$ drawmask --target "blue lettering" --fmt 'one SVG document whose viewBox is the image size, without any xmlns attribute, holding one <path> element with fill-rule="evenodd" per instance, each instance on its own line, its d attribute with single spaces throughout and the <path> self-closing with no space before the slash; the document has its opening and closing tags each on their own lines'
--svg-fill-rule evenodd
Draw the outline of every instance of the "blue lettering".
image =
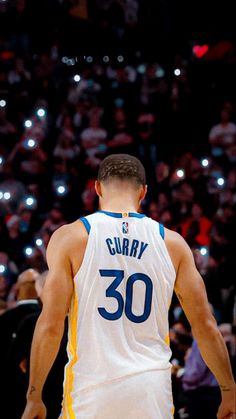
<svg viewBox="0 0 236 419">
<path fill-rule="evenodd" d="M 121 248 L 120 238 L 116 237 L 114 238 L 116 251 L 117 254 L 121 254 L 122 253 Z"/>
<path fill-rule="evenodd" d="M 142 259 L 141 258 L 143 254 L 143 253 L 147 247 L 148 245 L 148 243 L 145 243 L 141 242 L 141 247 L 139 252 L 138 259 Z"/>
<path fill-rule="evenodd" d="M 137 240 L 133 240 L 130 252 L 130 256 L 136 257 L 137 253 L 137 249 L 139 245 L 139 241 Z"/>
<path fill-rule="evenodd" d="M 123 255 L 128 256 L 129 246 L 129 239 L 125 238 L 123 240 L 123 244 L 122 253 Z"/>
<path fill-rule="evenodd" d="M 115 255 L 115 249 L 111 247 L 112 243 L 112 239 L 108 238 L 109 239 L 106 239 L 107 246 L 109 251 L 111 255 Z"/>
</svg>

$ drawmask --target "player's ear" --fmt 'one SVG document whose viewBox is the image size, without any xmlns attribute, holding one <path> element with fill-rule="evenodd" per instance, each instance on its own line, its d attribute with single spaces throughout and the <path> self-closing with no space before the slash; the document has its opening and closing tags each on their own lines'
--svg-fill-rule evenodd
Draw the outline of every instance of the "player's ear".
<svg viewBox="0 0 236 419">
<path fill-rule="evenodd" d="M 139 200 L 140 202 L 143 201 L 146 195 L 147 191 L 147 185 L 142 185 L 141 187 L 140 194 L 140 198 Z"/>
<path fill-rule="evenodd" d="M 100 181 L 96 180 L 95 183 L 95 188 L 96 194 L 100 197 L 102 196 L 101 185 Z"/>
</svg>

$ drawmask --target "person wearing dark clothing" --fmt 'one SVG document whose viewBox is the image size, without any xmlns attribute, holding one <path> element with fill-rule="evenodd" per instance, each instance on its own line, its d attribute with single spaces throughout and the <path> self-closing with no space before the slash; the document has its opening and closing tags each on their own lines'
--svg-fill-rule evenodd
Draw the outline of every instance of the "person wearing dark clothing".
<svg viewBox="0 0 236 419">
<path fill-rule="evenodd" d="M 185 364 L 185 368 L 182 380 L 183 388 L 186 396 L 189 419 L 200 419 L 198 418 L 216 419 L 218 409 L 220 402 L 220 390 L 217 381 L 205 363 L 202 358 L 196 341 L 194 339 L 190 353 L 187 357 Z"/>
<path fill-rule="evenodd" d="M 36 280 L 39 275 L 38 272 L 32 269 L 28 269 L 20 274 L 16 286 L 16 295 L 17 299 L 16 306 L 8 310 L 0 316 L 0 332 L 2 341 L 0 347 L 1 371 L 1 383 L 3 388 L 1 392 L 2 398 L 1 411 L 2 417 L 12 419 L 17 419 L 20 417 L 17 410 L 21 398 L 25 395 L 24 388 L 24 382 L 21 375 L 18 371 L 14 371 L 13 366 L 8 363 L 8 355 L 12 340 L 16 335 L 19 324 L 27 315 L 34 313 L 40 314 L 41 303 L 37 300 L 38 296 L 36 291 L 35 284 Z"/>
<path fill-rule="evenodd" d="M 17 396 L 17 414 L 16 419 L 20 418 L 23 412 L 26 401 L 26 393 L 28 385 L 29 377 L 30 352 L 35 326 L 39 316 L 40 312 L 35 312 L 25 317 L 19 325 L 16 335 L 12 341 L 8 356 L 9 376 L 18 376 L 20 379 L 22 388 L 21 397 Z M 66 351 L 68 326 L 66 320 L 64 334 L 61 343 L 60 349 L 55 361 L 52 369 L 49 374 L 44 388 L 43 397 L 44 402 L 47 407 L 47 419 L 57 419 L 60 415 L 63 391 L 63 387 L 64 367 L 68 360 Z M 19 389 L 19 382 L 16 387 L 14 383 L 15 388 Z"/>
</svg>

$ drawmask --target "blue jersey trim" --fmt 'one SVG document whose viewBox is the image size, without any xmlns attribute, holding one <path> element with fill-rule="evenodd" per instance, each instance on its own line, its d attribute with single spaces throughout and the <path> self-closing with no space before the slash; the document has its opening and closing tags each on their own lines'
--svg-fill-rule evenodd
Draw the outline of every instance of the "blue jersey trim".
<svg viewBox="0 0 236 419">
<path fill-rule="evenodd" d="M 100 211 L 97 211 L 97 213 L 102 213 L 112 217 L 118 218 L 122 218 L 123 216 L 123 214 L 121 213 L 111 212 L 102 210 L 98 210 Z M 144 214 L 129 212 L 128 215 L 128 217 L 143 218 L 147 216 Z"/>
<path fill-rule="evenodd" d="M 162 238 L 164 241 L 165 231 L 164 233 L 164 228 L 163 224 L 159 223 L 159 231 Z"/>
<path fill-rule="evenodd" d="M 132 212 L 128 214 L 130 216 L 128 217 L 142 218 L 146 217 L 146 215 L 144 214 L 136 213 L 132 213 Z"/>
<path fill-rule="evenodd" d="M 90 233 L 91 227 L 90 223 L 89 222 L 85 217 L 81 217 L 80 220 L 84 225 L 84 227 L 85 227 L 88 234 Z"/>
</svg>

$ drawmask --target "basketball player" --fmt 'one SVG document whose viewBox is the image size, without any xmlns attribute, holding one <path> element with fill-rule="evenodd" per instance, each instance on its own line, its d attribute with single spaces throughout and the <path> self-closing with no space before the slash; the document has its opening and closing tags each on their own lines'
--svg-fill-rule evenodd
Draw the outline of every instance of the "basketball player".
<svg viewBox="0 0 236 419">
<path fill-rule="evenodd" d="M 218 380 L 222 395 L 222 401 L 218 414 L 219 419 L 235 417 L 235 386 L 225 344 L 210 311 L 203 282 L 195 267 L 191 251 L 185 241 L 175 232 L 166 229 L 158 223 L 137 211 L 146 194 L 145 172 L 141 162 L 132 156 L 119 154 L 107 156 L 101 164 L 95 186 L 99 198 L 101 210 L 57 230 L 52 236 L 47 251 L 49 273 L 44 290 L 43 309 L 37 324 L 32 345 L 30 380 L 27 396 L 27 404 L 22 419 L 45 419 L 46 409 L 42 401 L 42 391 L 45 380 L 57 354 L 63 333 L 65 318 L 69 310 L 69 336 L 68 349 L 69 361 L 65 369 L 64 394 L 61 419 L 170 419 L 173 415 L 171 387 L 170 351 L 168 337 L 168 310 L 174 289 L 191 324 L 193 334 L 197 341 L 204 360 Z"/>
</svg>

